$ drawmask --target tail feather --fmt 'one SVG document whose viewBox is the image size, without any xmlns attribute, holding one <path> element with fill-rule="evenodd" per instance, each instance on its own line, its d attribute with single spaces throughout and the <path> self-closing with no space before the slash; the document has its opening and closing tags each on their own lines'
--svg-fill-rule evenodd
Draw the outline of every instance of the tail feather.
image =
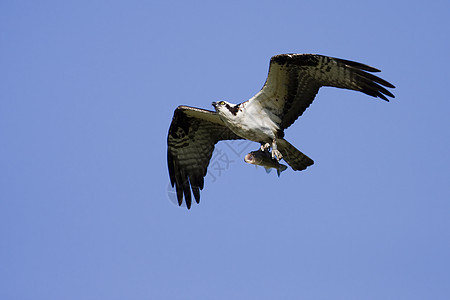
<svg viewBox="0 0 450 300">
<path fill-rule="evenodd" d="M 283 158 L 289 165 L 292 169 L 296 171 L 300 171 L 305 169 L 310 166 L 315 162 L 310 158 L 297 149 L 283 138 L 277 140 L 277 147 L 283 156 Z"/>
</svg>

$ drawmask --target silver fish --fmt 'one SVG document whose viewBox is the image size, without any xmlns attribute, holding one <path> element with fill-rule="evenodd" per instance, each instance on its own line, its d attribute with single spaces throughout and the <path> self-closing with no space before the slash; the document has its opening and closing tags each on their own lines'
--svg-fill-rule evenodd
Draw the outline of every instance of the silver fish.
<svg viewBox="0 0 450 300">
<path fill-rule="evenodd" d="M 270 172 L 272 168 L 277 170 L 277 174 L 279 178 L 281 173 L 287 169 L 287 166 L 279 163 L 274 157 L 273 159 L 271 153 L 268 151 L 264 151 L 260 149 L 261 150 L 255 151 L 253 151 L 249 153 L 244 157 L 244 161 L 247 163 L 253 164 L 259 166 L 257 165 L 264 167 L 267 173 L 271 173 Z"/>
</svg>

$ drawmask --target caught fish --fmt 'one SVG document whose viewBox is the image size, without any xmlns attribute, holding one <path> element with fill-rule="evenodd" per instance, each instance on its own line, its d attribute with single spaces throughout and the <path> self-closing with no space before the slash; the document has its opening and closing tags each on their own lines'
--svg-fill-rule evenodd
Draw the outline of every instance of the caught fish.
<svg viewBox="0 0 450 300">
<path fill-rule="evenodd" d="M 270 172 L 272 168 L 277 170 L 277 171 L 278 178 L 282 172 L 287 169 L 287 166 L 279 163 L 274 157 L 273 159 L 271 153 L 268 151 L 264 151 L 260 149 L 260 150 L 257 151 L 253 151 L 249 153 L 244 157 L 244 161 L 247 163 L 253 164 L 259 166 L 257 165 L 264 167 L 267 173 L 271 173 Z"/>
</svg>

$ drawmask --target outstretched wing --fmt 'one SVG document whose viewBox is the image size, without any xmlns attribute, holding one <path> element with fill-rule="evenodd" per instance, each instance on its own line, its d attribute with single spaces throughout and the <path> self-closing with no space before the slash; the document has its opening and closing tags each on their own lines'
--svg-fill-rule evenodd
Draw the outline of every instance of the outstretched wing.
<svg viewBox="0 0 450 300">
<path fill-rule="evenodd" d="M 276 116 L 282 130 L 290 126 L 310 105 L 314 99 L 320 87 L 324 86 L 328 86 L 353 90 L 362 92 L 368 95 L 388 101 L 387 96 L 394 98 L 394 95 L 384 87 L 395 88 L 392 84 L 368 72 L 380 72 L 379 70 L 370 66 L 356 62 L 330 57 L 320 55 L 308 54 L 280 54 L 272 57 L 270 61 L 269 73 L 266 81 L 260 92 L 250 99 L 248 105 L 252 105 L 256 104 L 269 110 Z"/>
<path fill-rule="evenodd" d="M 191 188 L 197 203 L 200 201 L 200 191 L 203 187 L 208 165 L 210 160 L 216 143 L 221 140 L 234 139 L 242 139 L 224 125 L 217 113 L 211 111 L 185 106 L 180 106 L 175 110 L 168 134 L 168 148 L 167 155 L 169 174 L 172 187 L 175 186 L 179 205 L 182 205 L 183 193 L 188 210 L 191 205 Z"/>
</svg>

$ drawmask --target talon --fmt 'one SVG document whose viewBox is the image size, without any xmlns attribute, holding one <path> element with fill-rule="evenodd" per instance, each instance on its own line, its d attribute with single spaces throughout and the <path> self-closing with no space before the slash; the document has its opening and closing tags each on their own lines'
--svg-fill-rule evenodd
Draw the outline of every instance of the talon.
<svg viewBox="0 0 450 300">
<path fill-rule="evenodd" d="M 265 151 L 269 149 L 270 148 L 270 144 L 269 143 L 265 143 L 267 144 L 261 145 L 261 151 Z"/>
<path fill-rule="evenodd" d="M 278 162 L 281 158 L 282 159 L 283 156 L 282 156 L 281 152 L 276 149 L 273 149 L 272 152 L 272 158 L 276 158 Z"/>
</svg>

